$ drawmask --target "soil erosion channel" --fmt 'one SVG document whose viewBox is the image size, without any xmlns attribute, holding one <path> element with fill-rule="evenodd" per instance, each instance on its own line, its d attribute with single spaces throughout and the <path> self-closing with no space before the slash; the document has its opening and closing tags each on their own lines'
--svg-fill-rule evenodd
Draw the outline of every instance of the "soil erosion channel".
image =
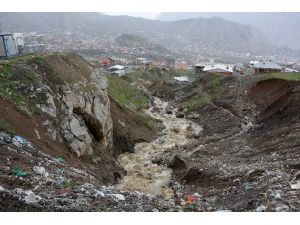
<svg viewBox="0 0 300 225">
<path fill-rule="evenodd" d="M 117 186 L 118 189 L 127 189 L 141 192 L 146 194 L 157 195 L 161 195 L 166 198 L 170 198 L 174 195 L 172 189 L 168 187 L 172 174 L 172 170 L 165 165 L 160 165 L 153 163 L 153 159 L 161 158 L 165 154 L 172 148 L 176 146 L 182 146 L 192 141 L 191 137 L 192 137 L 191 133 L 199 133 L 202 131 L 202 127 L 184 118 L 176 118 L 175 113 L 169 114 L 165 114 L 168 103 L 163 101 L 156 97 L 154 101 L 154 106 L 145 111 L 149 115 L 154 118 L 162 121 L 165 127 L 163 131 L 159 137 L 150 143 L 146 142 L 138 143 L 135 147 L 134 153 L 125 153 L 119 156 L 118 160 L 122 167 L 127 170 L 127 176 L 124 177 Z"/>
</svg>

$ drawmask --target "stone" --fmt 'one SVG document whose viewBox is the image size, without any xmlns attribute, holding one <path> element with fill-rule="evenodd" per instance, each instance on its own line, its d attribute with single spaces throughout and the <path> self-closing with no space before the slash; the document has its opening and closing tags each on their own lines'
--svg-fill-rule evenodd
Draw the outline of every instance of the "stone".
<svg viewBox="0 0 300 225">
<path fill-rule="evenodd" d="M 179 118 L 183 118 L 185 116 L 184 112 L 180 111 L 177 111 L 175 114 L 176 117 Z"/>
<path fill-rule="evenodd" d="M 289 206 L 285 204 L 281 204 L 283 205 L 276 207 L 275 211 L 276 209 L 276 212 L 285 212 L 289 211 Z"/>
<path fill-rule="evenodd" d="M 108 196 L 112 196 L 113 197 L 118 201 L 125 201 L 125 196 L 121 194 L 108 194 Z"/>
<path fill-rule="evenodd" d="M 186 169 L 187 166 L 186 165 L 183 159 L 182 159 L 177 155 L 175 155 L 171 161 L 168 166 L 173 169 L 176 170 L 177 170 L 180 169 L 178 170 Z"/>
<path fill-rule="evenodd" d="M 48 104 L 44 105 L 41 105 L 40 107 L 41 111 L 45 112 L 46 113 L 50 116 L 54 118 L 56 117 L 57 112 L 57 108 L 56 108 L 53 96 L 48 92 L 46 94 L 47 99 L 46 102 Z"/>
<path fill-rule="evenodd" d="M 262 205 L 256 208 L 256 212 L 265 212 L 267 208 L 268 207 Z"/>
<path fill-rule="evenodd" d="M 40 140 L 41 139 L 40 136 L 39 132 L 35 127 L 35 131 L 34 129 L 37 139 Z"/>
</svg>

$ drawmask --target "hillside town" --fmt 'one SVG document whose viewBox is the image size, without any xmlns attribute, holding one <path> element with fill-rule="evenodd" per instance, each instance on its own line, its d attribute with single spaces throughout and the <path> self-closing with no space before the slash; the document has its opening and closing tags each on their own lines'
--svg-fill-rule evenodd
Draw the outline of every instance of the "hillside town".
<svg viewBox="0 0 300 225">
<path fill-rule="evenodd" d="M 143 46 L 131 47 L 127 47 L 121 46 L 115 42 L 113 38 L 105 37 L 101 39 L 90 39 L 84 36 L 77 35 L 76 39 L 73 33 L 68 33 L 59 35 L 55 34 L 45 34 L 27 33 L 23 35 L 22 33 L 2 33 L 0 38 L 1 42 L 1 57 L 13 57 L 17 55 L 27 54 L 39 52 L 50 52 L 73 51 L 78 52 L 83 55 L 93 63 L 101 68 L 105 73 L 122 76 L 133 69 L 141 68 L 144 69 L 154 67 L 164 69 L 173 69 L 187 71 L 193 71 L 196 76 L 207 73 L 217 73 L 228 76 L 253 75 L 261 73 L 276 72 L 298 72 L 300 68 L 300 58 L 294 58 L 274 56 L 252 56 L 249 53 L 246 58 L 233 52 L 229 55 L 240 57 L 240 61 L 236 61 L 233 63 L 222 63 L 218 57 L 205 57 L 201 56 L 199 61 L 199 55 L 203 54 L 200 49 L 196 54 L 196 46 L 190 46 L 177 51 L 187 53 L 193 50 L 197 57 L 192 53 L 188 58 L 180 58 L 180 54 L 174 50 L 173 55 L 162 55 L 158 52 L 148 49 Z M 246 62 L 247 58 L 250 61 Z"/>
</svg>

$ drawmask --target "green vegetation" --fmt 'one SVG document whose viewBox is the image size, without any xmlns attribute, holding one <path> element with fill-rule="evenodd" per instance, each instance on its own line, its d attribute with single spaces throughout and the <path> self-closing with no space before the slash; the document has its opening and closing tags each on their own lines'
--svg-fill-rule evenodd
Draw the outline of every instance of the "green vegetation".
<svg viewBox="0 0 300 225">
<path fill-rule="evenodd" d="M 108 93 L 111 98 L 112 98 L 120 105 L 127 108 L 132 108 L 132 107 L 136 110 L 140 110 L 140 109 L 148 107 L 149 103 L 149 99 L 143 94 L 143 92 L 128 83 L 120 78 L 119 77 L 109 76 L 108 79 Z"/>
<path fill-rule="evenodd" d="M 45 75 L 47 79 L 46 80 L 50 81 L 51 84 L 59 84 L 61 81 L 58 76 L 57 72 L 54 71 L 46 62 L 41 55 L 34 55 L 34 56 L 29 58 L 27 61 L 28 64 L 33 66 L 37 65 L 39 70 L 41 70 Z"/>
<path fill-rule="evenodd" d="M 221 90 L 221 83 L 226 77 L 222 75 L 216 74 L 208 74 L 208 75 L 204 77 L 203 82 L 203 90 L 207 92 L 212 95 L 217 95 Z"/>
<path fill-rule="evenodd" d="M 142 112 L 142 109 L 148 108 L 150 104 L 150 99 L 140 90 L 121 78 L 112 76 L 108 76 L 108 95 L 117 102 L 117 104 L 129 110 L 135 115 L 135 119 L 137 123 L 142 125 L 150 130 L 154 133 L 157 131 L 158 125 L 160 122 L 147 115 Z"/>
<path fill-rule="evenodd" d="M 182 107 L 186 108 L 190 111 L 194 111 L 203 107 L 214 100 L 216 98 L 222 93 L 221 84 L 222 80 L 226 78 L 222 75 L 214 74 L 209 74 L 205 76 L 204 76 L 202 80 L 201 81 L 201 85 L 198 86 L 189 97 L 185 98 L 185 100 L 181 102 Z"/>
<path fill-rule="evenodd" d="M 14 135 L 15 134 L 14 130 L 10 127 L 10 125 L 5 122 L 6 121 L 0 120 L 0 132 L 4 132 L 10 135 Z"/>
<path fill-rule="evenodd" d="M 31 115 L 35 109 L 34 110 L 34 106 L 30 100 L 26 98 L 23 92 L 25 88 L 36 83 L 37 77 L 33 70 L 29 67 L 25 67 L 23 62 L 24 58 L 20 59 L 20 62 L 17 57 L 14 59 L 9 61 L 5 61 L 0 64 L 0 97 L 11 102 L 22 112 L 26 113 L 27 115 Z"/>
<path fill-rule="evenodd" d="M 45 54 L 47 55 L 39 54 L 31 54 L 7 60 L 0 60 L 0 98 L 1 98 L 14 104 L 18 110 L 28 116 L 30 116 L 36 112 L 40 112 L 36 105 L 46 101 L 46 95 L 42 93 L 37 94 L 34 90 L 39 87 L 41 82 L 45 82 L 53 90 L 59 91 L 58 88 L 63 82 L 67 82 L 74 83 L 80 81 L 80 79 L 85 78 L 90 79 L 91 70 L 88 63 L 79 56 L 71 53 L 66 54 L 60 53 Z M 88 91 L 97 91 L 95 83 L 89 82 L 88 81 L 85 90 Z"/>
<path fill-rule="evenodd" d="M 157 126 L 157 125 L 161 122 L 145 114 L 141 113 L 136 113 L 136 116 L 137 122 L 141 123 L 142 125 L 146 127 L 153 132 L 156 132 Z"/>
<path fill-rule="evenodd" d="M 212 96 L 204 92 L 199 92 L 192 97 L 182 103 L 182 106 L 187 109 L 192 111 L 203 107 L 207 104 L 212 101 Z"/>
<path fill-rule="evenodd" d="M 289 73 L 279 72 L 281 73 L 275 73 L 265 74 L 262 78 L 262 80 L 275 79 L 281 79 L 293 81 L 299 81 L 300 79 L 300 74 L 299 72 L 295 72 Z"/>
</svg>

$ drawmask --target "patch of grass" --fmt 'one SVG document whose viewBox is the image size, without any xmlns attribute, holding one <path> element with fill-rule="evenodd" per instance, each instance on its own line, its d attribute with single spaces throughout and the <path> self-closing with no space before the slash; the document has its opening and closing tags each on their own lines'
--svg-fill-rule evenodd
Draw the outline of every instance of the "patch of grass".
<svg viewBox="0 0 300 225">
<path fill-rule="evenodd" d="M 58 84 L 61 82 L 61 81 L 58 76 L 57 72 L 54 71 L 46 62 L 43 57 L 39 55 L 35 55 L 27 60 L 27 63 L 31 64 L 36 65 L 45 73 L 49 81 L 51 81 L 51 83 Z"/>
<path fill-rule="evenodd" d="M 284 72 L 281 72 L 277 73 L 273 73 L 265 74 L 262 78 L 262 80 L 277 79 L 281 79 L 293 81 L 299 81 L 300 79 L 300 72 L 296 72 L 288 73 Z"/>
<path fill-rule="evenodd" d="M 15 57 L 14 59 L 0 63 L 0 97 L 14 104 L 18 110 L 24 113 L 29 116 L 34 112 L 35 108 L 34 103 L 30 100 L 26 98 L 24 91 L 28 85 L 34 85 L 37 79 L 37 77 L 33 70 L 21 61 L 25 58 L 20 59 Z"/>
<path fill-rule="evenodd" d="M 195 89 L 191 92 L 189 97 L 187 97 L 181 101 L 181 106 L 185 108 L 189 111 L 196 111 L 202 108 L 209 103 L 220 97 L 222 94 L 222 82 L 226 77 L 222 75 L 216 74 L 207 74 L 202 78 L 201 83 L 199 83 Z"/>
<path fill-rule="evenodd" d="M 221 83 L 226 77 L 222 75 L 216 74 L 209 74 L 204 77 L 203 91 L 204 90 L 208 90 L 211 94 L 215 95 L 219 93 L 221 90 Z"/>
<path fill-rule="evenodd" d="M 148 107 L 149 103 L 149 99 L 144 95 L 144 93 L 135 87 L 132 86 L 127 82 L 118 77 L 110 76 L 108 78 L 108 92 L 109 96 L 115 100 L 118 104 L 127 108 L 132 108 L 132 107 L 136 110 L 140 110 L 140 109 Z"/>
<path fill-rule="evenodd" d="M 4 64 L 0 64 L 0 79 L 7 78 L 9 78 L 11 75 L 12 65 L 14 64 L 10 63 L 2 63 Z"/>
<path fill-rule="evenodd" d="M 137 112 L 136 117 L 137 122 L 141 123 L 142 125 L 146 127 L 153 132 L 156 132 L 158 125 L 160 122 L 160 121 L 153 118 L 149 116 L 142 113 L 138 113 Z"/>
<path fill-rule="evenodd" d="M 15 133 L 15 132 L 11 126 L 4 121 L 2 120 L 0 120 L 0 132 L 4 132 L 10 135 L 14 135 Z"/>
<path fill-rule="evenodd" d="M 212 96 L 204 92 L 200 92 L 202 93 L 198 93 L 186 101 L 183 102 L 182 106 L 190 111 L 191 111 L 202 108 L 203 107 L 207 104 L 212 101 Z"/>
</svg>

